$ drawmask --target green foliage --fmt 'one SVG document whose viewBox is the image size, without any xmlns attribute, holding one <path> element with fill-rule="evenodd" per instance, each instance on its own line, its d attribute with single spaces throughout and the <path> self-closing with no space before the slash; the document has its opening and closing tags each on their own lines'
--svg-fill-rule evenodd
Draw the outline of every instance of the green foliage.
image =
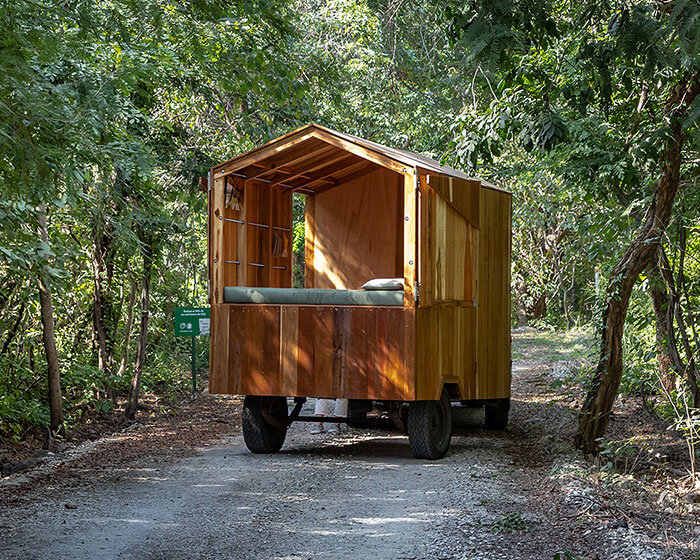
<svg viewBox="0 0 700 560">
<path fill-rule="evenodd" d="M 143 388 L 175 398 L 189 391 L 189 349 L 170 332 L 174 306 L 206 304 L 206 197 L 198 185 L 212 165 L 311 121 L 401 148 L 420 151 L 492 181 L 513 191 L 513 308 L 542 328 L 581 327 L 566 352 L 552 353 L 552 359 L 577 359 L 595 349 L 586 326 L 600 311 L 609 274 L 640 221 L 659 173 L 660 147 L 668 129 L 662 113 L 671 86 L 700 68 L 697 2 L 677 2 L 665 9 L 652 2 L 567 4 L 529 0 L 473 2 L 370 2 L 366 0 L 276 0 L 169 3 L 141 1 L 0 2 L 0 334 L 0 418 L 4 437 L 20 437 L 26 425 L 46 426 L 46 384 L 37 288 L 38 273 L 45 271 L 52 289 L 58 348 L 69 422 L 91 409 L 110 414 L 109 388 L 124 396 L 133 366 L 140 316 L 139 298 L 146 245 L 153 250 L 149 328 Z M 697 221 L 699 202 L 697 153 L 686 151 L 682 171 L 684 184 L 672 225 L 663 240 L 676 275 L 682 279 L 682 302 L 690 334 L 689 349 L 680 348 L 686 362 L 698 352 L 697 327 L 700 323 L 700 246 Z M 659 391 L 655 376 L 655 337 L 648 282 L 635 288 L 624 343 L 627 358 L 622 385 L 626 392 L 646 395 Z M 303 286 L 304 246 L 303 195 L 293 205 L 294 286 Z M 690 110 L 684 123 L 688 146 L 699 147 L 700 100 Z M 96 328 L 97 298 L 102 310 L 109 364 L 100 367 Z M 37 237 L 37 206 L 47 206 L 49 242 Z M 546 348 L 547 339 L 559 336 L 551 330 L 533 335 L 532 344 Z M 198 342 L 198 361 L 206 371 L 207 349 L 205 340 Z M 127 334 L 130 295 L 134 286 L 133 326 Z"/>
<path fill-rule="evenodd" d="M 506 512 L 498 519 L 491 523 L 492 529 L 497 533 L 502 533 L 523 532 L 529 529 L 528 525 L 522 517 L 522 514 L 518 512 Z"/>
</svg>

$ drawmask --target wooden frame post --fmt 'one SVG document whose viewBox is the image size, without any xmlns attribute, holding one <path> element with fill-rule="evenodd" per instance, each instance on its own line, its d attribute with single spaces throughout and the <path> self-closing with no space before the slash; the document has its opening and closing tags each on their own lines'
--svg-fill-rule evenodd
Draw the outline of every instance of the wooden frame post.
<svg viewBox="0 0 700 560">
<path fill-rule="evenodd" d="M 403 194 L 404 198 L 403 211 L 404 230 L 403 241 L 403 271 L 405 287 L 404 292 L 404 306 L 414 307 L 415 303 L 415 288 L 417 263 L 417 243 L 416 245 L 418 223 L 417 216 L 417 183 L 418 177 L 415 168 L 410 170 L 404 170 L 404 181 Z"/>
<path fill-rule="evenodd" d="M 315 197 L 307 195 L 305 199 L 305 288 L 315 288 L 315 280 L 314 276 L 315 270 L 314 262 L 315 240 Z"/>
<path fill-rule="evenodd" d="M 223 302 L 223 287 L 224 281 L 223 277 L 224 241 L 224 221 L 225 199 L 225 180 L 222 176 L 214 180 L 213 189 L 211 196 L 211 211 L 210 215 L 211 231 L 210 255 L 211 285 L 211 304 L 215 305 Z"/>
</svg>

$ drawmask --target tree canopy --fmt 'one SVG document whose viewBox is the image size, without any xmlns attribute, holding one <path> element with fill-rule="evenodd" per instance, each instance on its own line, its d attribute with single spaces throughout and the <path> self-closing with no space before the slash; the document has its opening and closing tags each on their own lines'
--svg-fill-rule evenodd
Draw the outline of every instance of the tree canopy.
<svg viewBox="0 0 700 560">
<path fill-rule="evenodd" d="M 696 0 L 573 3 L 526 0 L 407 2 L 399 0 L 222 0 L 105 2 L 100 0 L 0 0 L 0 338 L 0 437 L 20 439 L 33 430 L 73 423 L 92 411 L 109 414 L 120 398 L 143 387 L 172 396 L 188 391 L 183 345 L 170 334 L 174 305 L 206 302 L 206 197 L 199 183 L 211 165 L 312 121 L 389 145 L 419 151 L 504 186 L 514 193 L 512 288 L 513 323 L 561 328 L 592 323 L 599 331 L 598 365 L 591 373 L 577 442 L 588 451 L 595 451 L 619 388 L 657 394 L 671 388 L 672 398 L 700 407 L 697 366 L 700 245 L 696 242 L 700 137 L 700 6 Z M 65 418 L 52 423 L 47 398 L 48 371 L 60 380 Z M 48 353 L 42 311 L 46 296 L 52 301 L 55 354 Z"/>
</svg>

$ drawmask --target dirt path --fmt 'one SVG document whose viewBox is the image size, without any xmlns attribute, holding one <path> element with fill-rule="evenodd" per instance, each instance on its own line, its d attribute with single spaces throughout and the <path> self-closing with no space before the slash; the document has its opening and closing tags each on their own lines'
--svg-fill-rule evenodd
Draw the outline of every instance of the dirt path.
<svg viewBox="0 0 700 560">
<path fill-rule="evenodd" d="M 163 460 L 162 454 L 147 455 L 109 469 L 92 461 L 69 485 L 59 477 L 43 476 L 40 485 L 0 511 L 0 559 L 48 559 L 278 559 L 282 560 L 367 558 L 384 559 L 553 559 L 558 551 L 572 552 L 567 558 L 618 560 L 692 558 L 689 547 L 676 546 L 622 514 L 613 516 L 604 504 L 594 509 L 597 494 L 583 476 L 570 476 L 580 467 L 570 467 L 581 459 L 564 447 L 558 455 L 553 449 L 566 438 L 567 414 L 562 408 L 543 404 L 538 383 L 552 366 L 526 357 L 514 365 L 514 393 L 511 429 L 502 434 L 482 430 L 483 412 L 462 411 L 449 456 L 436 463 L 411 459 L 406 437 L 397 433 L 355 431 L 335 437 L 310 434 L 310 425 L 293 424 L 281 454 L 260 457 L 248 453 L 236 428 L 230 426 L 230 436 L 210 442 L 191 457 Z"/>
<path fill-rule="evenodd" d="M 398 434 L 356 433 L 335 437 L 310 435 L 308 425 L 293 426 L 283 452 L 274 456 L 255 456 L 248 453 L 239 435 L 204 449 L 199 455 L 157 468 L 129 468 L 97 483 L 58 492 L 52 496 L 0 514 L 0 525 L 4 538 L 0 546 L 0 557 L 9 559 L 106 558 L 160 559 L 179 558 L 283 558 L 288 559 L 365 557 L 370 550 L 376 558 L 436 558 L 437 547 L 442 549 L 437 528 L 462 526 L 465 507 L 477 515 L 486 501 L 501 499 L 505 484 L 494 476 L 504 465 L 493 461 L 502 442 L 497 435 L 484 447 L 482 437 L 456 437 L 450 457 L 437 463 L 411 460 L 406 438 Z"/>
</svg>

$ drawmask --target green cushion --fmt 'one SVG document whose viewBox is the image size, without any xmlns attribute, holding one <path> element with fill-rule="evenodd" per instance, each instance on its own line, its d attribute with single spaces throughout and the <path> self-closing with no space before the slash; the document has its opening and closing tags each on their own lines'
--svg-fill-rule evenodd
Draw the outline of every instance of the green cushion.
<svg viewBox="0 0 700 560">
<path fill-rule="evenodd" d="M 251 287 L 224 287 L 224 303 L 280 304 L 364 306 L 403 306 L 403 291 L 389 290 L 341 290 Z"/>
</svg>

